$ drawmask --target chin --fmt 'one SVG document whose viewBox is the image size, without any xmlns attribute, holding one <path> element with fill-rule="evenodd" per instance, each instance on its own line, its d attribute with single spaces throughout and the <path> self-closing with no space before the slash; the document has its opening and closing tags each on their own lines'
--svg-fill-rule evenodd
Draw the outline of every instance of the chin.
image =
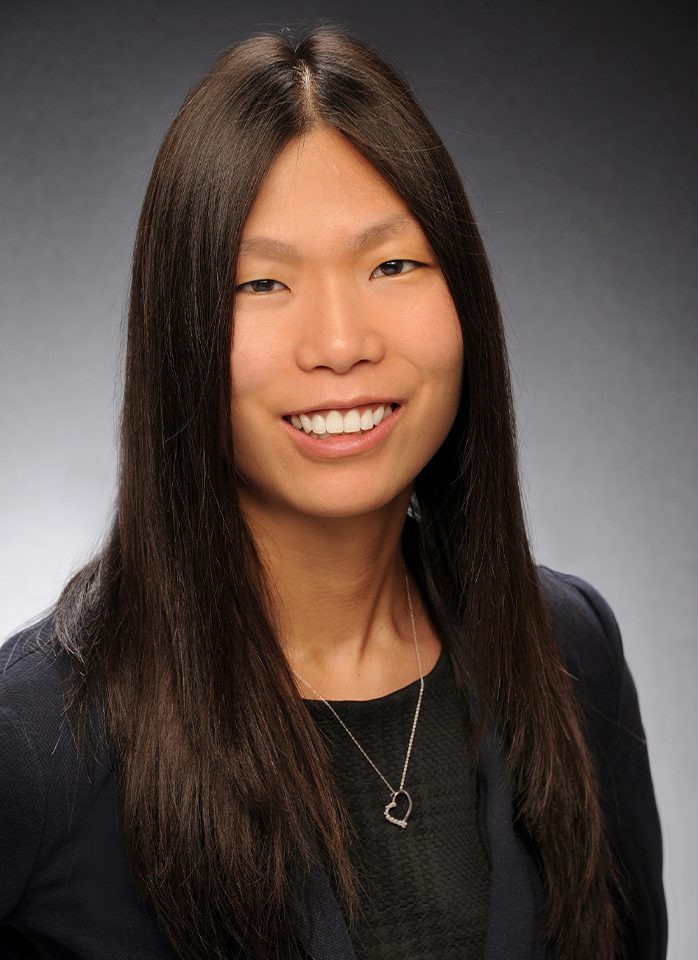
<svg viewBox="0 0 698 960">
<path fill-rule="evenodd" d="M 399 497 L 400 492 L 392 492 L 381 497 L 377 496 L 364 496 L 358 499 L 351 493 L 343 495 L 309 498 L 303 502 L 296 502 L 291 505 L 291 509 L 308 517 L 312 517 L 328 519 L 356 519 L 388 507 Z"/>
</svg>

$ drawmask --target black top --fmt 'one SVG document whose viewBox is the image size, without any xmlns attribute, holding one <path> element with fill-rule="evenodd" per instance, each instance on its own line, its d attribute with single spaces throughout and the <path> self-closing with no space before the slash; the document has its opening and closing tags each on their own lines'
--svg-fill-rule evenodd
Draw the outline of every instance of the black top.
<svg viewBox="0 0 698 960">
<path fill-rule="evenodd" d="M 478 826 L 476 777 L 466 761 L 467 722 L 459 701 L 447 649 L 443 646 L 439 661 L 425 677 L 421 707 L 405 781 L 413 805 L 404 828 L 387 821 L 383 810 L 391 799 L 391 792 L 323 701 L 305 700 L 332 753 L 334 772 L 359 837 L 356 858 L 360 878 L 365 887 L 363 915 L 352 939 L 357 960 L 477 960 L 483 958 L 489 907 L 490 867 Z M 328 701 L 394 789 L 399 788 L 421 683 L 416 681 L 385 696 L 365 701 Z M 388 812 L 397 819 L 403 819 L 408 809 L 408 799 L 400 794 L 397 806 Z"/>
<path fill-rule="evenodd" d="M 99 756 L 91 781 L 77 768 L 74 741 L 61 718 L 62 696 L 58 666 L 41 646 L 53 627 L 51 615 L 6 640 L 0 648 L 0 956 L 5 960 L 177 960 L 149 905 L 140 899 L 128 875 L 120 805 L 120 773 L 107 756 Z M 538 571 L 557 641 L 583 707 L 584 729 L 597 771 L 607 831 L 615 855 L 620 859 L 630 888 L 632 908 L 621 924 L 627 957 L 633 960 L 666 960 L 667 918 L 662 876 L 662 837 L 637 694 L 614 615 L 602 595 L 584 580 L 539 566 Z M 543 879 L 534 847 L 515 825 L 513 787 L 496 738 L 487 735 L 480 749 L 477 774 L 480 837 L 484 840 L 491 871 L 485 960 L 550 960 L 542 939 L 544 912 Z M 352 764 L 350 747 L 356 750 L 356 775 L 368 777 L 355 802 L 341 764 L 337 766 L 349 804 L 366 803 L 365 828 L 387 831 L 388 852 L 419 843 L 427 822 L 443 844 L 442 827 L 464 830 L 460 844 L 450 845 L 448 871 L 457 879 L 479 857 L 470 813 L 459 824 L 447 810 L 450 799 L 432 788 L 431 777 L 453 772 L 455 751 L 444 749 L 441 762 L 431 765 L 425 733 L 438 715 L 428 676 L 406 786 L 414 795 L 414 808 L 405 831 L 383 820 L 387 789 L 339 725 L 334 729 L 344 762 Z M 319 869 L 313 879 L 309 908 L 299 920 L 299 931 L 314 960 L 357 960 L 326 872 Z M 385 743 L 373 742 L 371 730 L 363 733 L 369 753 L 390 782 L 401 777 L 410 725 L 398 723 L 399 734 L 384 726 Z M 417 908 L 439 909 L 429 897 L 437 863 L 423 853 L 422 869 L 396 878 L 392 897 L 404 897 Z M 447 895 L 464 928 L 476 932 L 483 903 L 469 875 L 467 883 L 441 884 L 437 898 Z M 472 787 L 459 764 L 461 795 L 472 805 Z M 458 737 L 457 725 L 448 722 L 440 735 Z M 414 688 L 411 684 L 403 698 L 415 704 Z M 369 850 L 375 868 L 379 848 Z M 426 947 L 413 944 L 415 956 Z"/>
</svg>

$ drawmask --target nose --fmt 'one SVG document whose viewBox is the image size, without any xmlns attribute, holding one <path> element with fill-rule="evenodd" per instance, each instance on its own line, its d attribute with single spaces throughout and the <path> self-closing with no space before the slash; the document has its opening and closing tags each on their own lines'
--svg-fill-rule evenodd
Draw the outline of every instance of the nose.
<svg viewBox="0 0 698 960">
<path fill-rule="evenodd" d="M 304 315 L 296 345 L 296 362 L 301 369 L 309 371 L 317 367 L 325 367 L 344 374 L 360 361 L 379 362 L 385 352 L 385 343 L 375 305 L 371 308 L 351 286 L 338 279 L 328 278 L 319 283 L 313 295 L 308 297 L 302 308 Z"/>
</svg>

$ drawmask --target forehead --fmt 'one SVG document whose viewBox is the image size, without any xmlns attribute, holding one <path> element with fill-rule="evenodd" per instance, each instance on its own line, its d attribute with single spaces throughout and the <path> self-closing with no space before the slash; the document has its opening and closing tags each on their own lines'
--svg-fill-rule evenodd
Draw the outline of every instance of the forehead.
<svg viewBox="0 0 698 960">
<path fill-rule="evenodd" d="M 282 234 L 344 233 L 356 249 L 391 233 L 422 231 L 421 227 L 406 203 L 373 166 L 347 139 L 331 128 L 322 128 L 293 139 L 285 146 L 267 172 L 244 225 L 240 251 L 246 253 L 263 252 L 256 235 L 283 239 Z"/>
</svg>

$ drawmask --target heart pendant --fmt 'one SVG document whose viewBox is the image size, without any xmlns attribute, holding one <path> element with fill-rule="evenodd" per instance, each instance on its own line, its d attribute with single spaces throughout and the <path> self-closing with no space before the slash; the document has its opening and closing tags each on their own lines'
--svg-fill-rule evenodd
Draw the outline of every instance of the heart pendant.
<svg viewBox="0 0 698 960">
<path fill-rule="evenodd" d="M 384 809 L 384 814 L 387 820 L 392 823 L 404 828 L 407 826 L 407 819 L 412 809 L 412 801 L 410 795 L 406 790 L 402 789 L 393 793 L 391 801 Z M 395 818 L 390 815 L 389 811 L 398 805 L 396 798 L 401 794 L 407 797 L 408 803 L 408 807 L 406 813 L 402 819 Z"/>
</svg>

